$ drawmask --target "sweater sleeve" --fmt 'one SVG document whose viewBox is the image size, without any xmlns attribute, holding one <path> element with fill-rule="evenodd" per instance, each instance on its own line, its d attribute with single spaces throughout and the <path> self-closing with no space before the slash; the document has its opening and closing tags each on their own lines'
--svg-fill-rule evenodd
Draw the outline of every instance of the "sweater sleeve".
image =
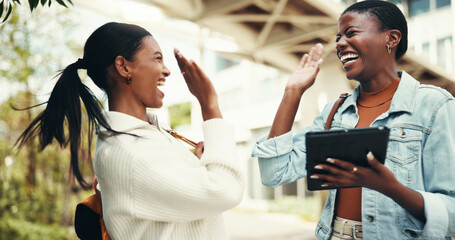
<svg viewBox="0 0 455 240">
<path fill-rule="evenodd" d="M 123 179 L 119 185 L 114 186 L 110 185 L 107 190 L 110 197 L 117 199 L 115 204 L 127 214 L 131 214 L 140 219 L 168 222 L 182 222 L 200 219 L 216 215 L 237 205 L 242 198 L 244 186 L 244 178 L 239 166 L 233 133 L 234 129 L 222 119 L 212 119 L 203 123 L 203 128 L 205 149 L 201 161 L 182 146 L 158 134 L 153 135 L 151 139 L 135 139 L 136 144 L 129 144 L 127 149 L 113 149 L 110 155 L 117 161 L 130 161 L 132 165 L 118 164 L 118 166 L 125 166 L 126 173 L 122 176 L 115 174 L 105 178 L 109 183 L 109 177 L 114 181 L 119 178 Z M 102 185 L 103 197 L 106 189 Z M 120 196 L 126 194 L 131 197 Z"/>
</svg>

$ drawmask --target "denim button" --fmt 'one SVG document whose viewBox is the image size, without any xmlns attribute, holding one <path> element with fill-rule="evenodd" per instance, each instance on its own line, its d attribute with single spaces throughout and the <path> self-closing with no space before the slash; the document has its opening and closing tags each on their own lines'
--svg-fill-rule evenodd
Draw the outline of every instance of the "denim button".
<svg viewBox="0 0 455 240">
<path fill-rule="evenodd" d="M 367 216 L 367 221 L 371 223 L 372 222 L 374 221 L 374 217 L 370 215 Z"/>
</svg>

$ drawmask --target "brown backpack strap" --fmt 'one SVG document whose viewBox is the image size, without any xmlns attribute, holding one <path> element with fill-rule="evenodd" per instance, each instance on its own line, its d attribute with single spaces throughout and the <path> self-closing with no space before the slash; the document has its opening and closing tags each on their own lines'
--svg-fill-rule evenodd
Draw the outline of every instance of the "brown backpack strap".
<svg viewBox="0 0 455 240">
<path fill-rule="evenodd" d="M 331 126 L 333 119 L 333 118 L 335 114 L 339 108 L 344 102 L 349 95 L 348 93 L 342 93 L 339 98 L 335 103 L 332 108 L 330 113 L 327 119 L 324 130 L 329 130 Z"/>
</svg>

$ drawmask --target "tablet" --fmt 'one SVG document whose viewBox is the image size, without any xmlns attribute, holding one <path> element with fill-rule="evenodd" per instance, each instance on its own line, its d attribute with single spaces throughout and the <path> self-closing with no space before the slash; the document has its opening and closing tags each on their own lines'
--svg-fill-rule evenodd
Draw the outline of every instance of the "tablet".
<svg viewBox="0 0 455 240">
<path fill-rule="evenodd" d="M 307 176 L 307 187 L 309 191 L 339 188 L 331 186 L 325 187 L 320 187 L 325 181 L 320 179 L 311 179 L 310 176 L 316 173 L 328 173 L 324 170 L 314 169 L 314 166 L 321 163 L 332 165 L 325 160 L 329 157 L 351 162 L 357 166 L 370 167 L 366 159 L 366 155 L 370 150 L 379 161 L 384 164 L 386 155 L 389 136 L 389 129 L 386 127 L 370 127 L 366 128 L 361 128 L 337 130 L 310 132 L 306 133 L 306 152 L 307 160 L 306 164 Z"/>
</svg>

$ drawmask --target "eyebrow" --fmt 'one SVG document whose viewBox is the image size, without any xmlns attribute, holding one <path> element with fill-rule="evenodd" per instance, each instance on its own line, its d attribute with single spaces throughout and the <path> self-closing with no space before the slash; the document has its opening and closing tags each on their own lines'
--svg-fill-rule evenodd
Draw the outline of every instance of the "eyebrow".
<svg viewBox="0 0 455 240">
<path fill-rule="evenodd" d="M 347 31 L 352 28 L 358 28 L 355 26 L 350 26 L 348 27 L 342 32 L 346 34 Z M 341 36 L 341 34 L 339 33 L 335 36 Z"/>
</svg>

